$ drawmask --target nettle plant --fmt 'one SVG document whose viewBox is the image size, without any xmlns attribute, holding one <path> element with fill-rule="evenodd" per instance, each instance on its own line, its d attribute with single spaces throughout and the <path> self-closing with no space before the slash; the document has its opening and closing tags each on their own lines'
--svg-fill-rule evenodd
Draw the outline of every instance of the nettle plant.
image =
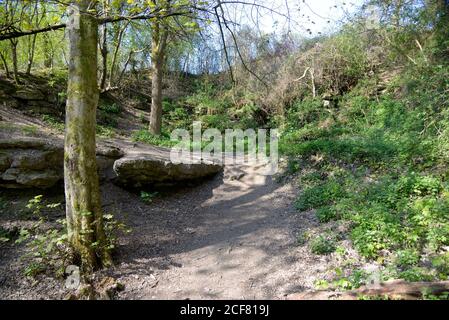
<svg viewBox="0 0 449 320">
<path fill-rule="evenodd" d="M 45 204 L 42 195 L 38 195 L 28 201 L 26 207 L 30 212 L 35 222 L 28 228 L 21 228 L 16 244 L 26 243 L 26 252 L 21 258 L 27 262 L 23 272 L 27 276 L 33 277 L 43 273 L 53 273 L 58 277 L 63 277 L 68 266 L 77 262 L 73 251 L 67 240 L 68 239 L 65 219 L 59 219 L 54 223 L 50 222 L 43 212 L 44 208 L 50 210 L 60 207 L 61 203 L 51 203 Z M 115 250 L 118 240 L 119 233 L 128 233 L 132 231 L 123 223 L 115 219 L 112 214 L 103 214 L 107 250 Z M 99 244 L 95 242 L 90 245 L 96 248 Z"/>
<path fill-rule="evenodd" d="M 33 277 L 40 273 L 44 273 L 51 270 L 55 272 L 57 276 L 62 276 L 66 267 L 72 260 L 73 255 L 67 243 L 67 234 L 65 226 L 65 219 L 56 220 L 58 227 L 47 227 L 48 220 L 41 211 L 44 209 L 54 209 L 60 206 L 60 203 L 43 204 L 43 195 L 38 195 L 28 201 L 27 209 L 31 211 L 32 217 L 37 220 L 32 224 L 30 228 L 22 228 L 16 241 L 17 244 L 26 242 L 26 252 L 21 258 L 28 262 L 24 270 L 25 275 Z"/>
</svg>

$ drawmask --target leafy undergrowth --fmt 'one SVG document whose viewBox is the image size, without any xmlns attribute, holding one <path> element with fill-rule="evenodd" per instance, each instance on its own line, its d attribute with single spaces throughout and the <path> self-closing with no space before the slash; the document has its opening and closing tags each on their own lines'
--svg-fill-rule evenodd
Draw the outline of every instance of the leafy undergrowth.
<svg viewBox="0 0 449 320">
<path fill-rule="evenodd" d="M 347 236 L 364 261 L 380 265 L 380 279 L 400 278 L 409 281 L 447 280 L 449 273 L 449 170 L 448 166 L 449 134 L 449 68 L 441 66 L 407 70 L 390 84 L 386 93 L 380 96 L 376 94 L 362 94 L 376 89 L 369 81 L 363 81 L 353 90 L 341 98 L 337 107 L 325 109 L 320 101 L 311 99 L 297 102 L 289 112 L 280 145 L 281 152 L 289 158 L 288 173 L 299 175 L 300 185 L 304 189 L 296 201 L 296 208 L 301 212 L 314 210 L 318 220 L 323 224 L 339 222 L 349 225 Z M 366 283 L 370 275 L 363 270 L 354 269 L 349 275 L 342 270 L 337 270 L 335 279 L 331 282 L 323 280 L 317 282 L 316 286 L 352 289 Z M 338 239 L 325 234 L 307 242 L 313 253 L 328 254 L 338 249 Z"/>
</svg>

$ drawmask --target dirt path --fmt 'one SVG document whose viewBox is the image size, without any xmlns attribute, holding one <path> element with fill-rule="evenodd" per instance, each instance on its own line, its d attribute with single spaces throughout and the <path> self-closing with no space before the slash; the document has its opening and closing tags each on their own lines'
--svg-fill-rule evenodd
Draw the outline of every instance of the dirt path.
<svg viewBox="0 0 449 320">
<path fill-rule="evenodd" d="M 152 205 L 129 206 L 140 201 L 130 201 L 129 196 L 113 185 L 106 186 L 105 194 L 114 195 L 114 206 L 118 205 L 121 212 L 129 212 L 127 219 L 134 231 L 123 241 L 119 258 L 121 262 L 111 273 L 125 285 L 125 290 L 119 294 L 119 298 L 131 299 L 200 299 L 204 298 L 227 299 L 269 299 L 283 298 L 286 294 L 312 287 L 316 275 L 323 270 L 322 258 L 308 254 L 307 249 L 297 246 L 297 230 L 316 224 L 312 217 L 309 222 L 305 216 L 300 217 L 291 205 L 297 191 L 290 184 L 280 185 L 270 177 L 263 176 L 253 167 L 235 166 L 226 168 L 223 175 L 201 185 L 181 190 L 174 195 L 155 201 Z"/>
<path fill-rule="evenodd" d="M 307 244 L 298 244 L 298 235 L 304 232 L 310 233 L 319 232 L 322 227 L 318 222 L 313 212 L 298 213 L 292 205 L 299 188 L 291 183 L 277 183 L 273 177 L 261 175 L 261 170 L 253 166 L 225 166 L 224 172 L 207 181 L 161 191 L 152 203 L 144 203 L 138 194 L 140 190 L 130 191 L 108 182 L 102 185 L 104 213 L 113 213 L 133 229 L 131 233 L 120 237 L 115 267 L 101 272 L 116 279 L 126 287 L 116 298 L 125 299 L 282 299 L 287 295 L 313 288 L 315 280 L 332 273 L 340 258 L 336 255 L 320 256 L 312 254 Z M 62 299 L 68 295 L 63 282 L 48 275 L 41 275 L 35 280 L 23 277 L 23 271 L 26 265 L 20 258 L 25 248 L 8 243 L 0 251 L 0 298 L 15 299 Z M 56 193 L 56 202 L 63 201 L 63 193 Z M 34 195 L 30 194 L 22 196 L 28 200 Z"/>
</svg>

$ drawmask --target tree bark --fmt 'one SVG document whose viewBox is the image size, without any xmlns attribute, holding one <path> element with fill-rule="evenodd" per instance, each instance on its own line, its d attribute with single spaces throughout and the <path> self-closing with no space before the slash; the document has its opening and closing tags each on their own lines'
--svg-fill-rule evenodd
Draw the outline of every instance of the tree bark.
<svg viewBox="0 0 449 320">
<path fill-rule="evenodd" d="M 6 76 L 8 78 L 10 77 L 10 73 L 8 65 L 5 57 L 1 51 L 0 53 L 0 58 L 2 61 Z"/>
<path fill-rule="evenodd" d="M 161 135 L 162 113 L 162 89 L 163 67 L 164 58 L 167 39 L 167 33 L 165 30 L 161 30 L 160 22 L 153 22 L 152 39 L 151 59 L 152 63 L 152 99 L 151 104 L 150 125 L 149 129 L 150 133 L 157 135 Z"/>
<path fill-rule="evenodd" d="M 50 69 L 54 68 L 53 67 L 53 48 L 51 47 L 49 39 L 47 34 L 44 34 L 43 40 L 44 56 L 44 67 Z"/>
<path fill-rule="evenodd" d="M 71 19 L 76 22 L 69 30 L 70 55 L 67 100 L 64 157 L 64 173 L 68 238 L 69 242 L 80 259 L 82 271 L 88 273 L 97 268 L 111 264 L 111 258 L 106 246 L 106 239 L 103 227 L 103 221 L 98 176 L 97 172 L 95 131 L 96 127 L 96 111 L 99 95 L 97 84 L 97 56 L 98 22 L 93 16 L 86 13 L 90 0 L 74 0 L 74 6 L 79 10 L 72 10 Z"/>
<path fill-rule="evenodd" d="M 118 37 L 116 45 L 114 52 L 110 70 L 110 74 L 108 83 L 108 87 L 111 87 L 115 71 L 115 69 L 117 61 L 118 54 L 121 44 L 123 36 L 123 35 L 129 24 L 129 21 L 125 23 L 125 25 L 120 30 L 118 34 Z"/>
<path fill-rule="evenodd" d="M 103 24 L 102 29 L 102 41 L 100 45 L 100 50 L 102 57 L 102 72 L 100 82 L 100 86 L 101 90 L 105 89 L 107 76 L 107 61 L 108 57 L 107 38 L 107 32 L 108 34 L 107 24 Z M 103 1 L 103 5 L 104 15 L 107 16 L 108 1 Z"/>
<path fill-rule="evenodd" d="M 36 39 L 37 35 L 36 34 L 32 36 L 32 38 L 29 50 L 28 56 L 28 60 L 26 74 L 29 75 L 31 74 L 31 71 L 34 59 L 35 51 Z"/>
<path fill-rule="evenodd" d="M 14 79 L 17 85 L 19 82 L 18 69 L 18 65 L 17 48 L 18 42 L 16 39 L 10 39 L 12 56 L 13 66 L 13 73 Z"/>
</svg>

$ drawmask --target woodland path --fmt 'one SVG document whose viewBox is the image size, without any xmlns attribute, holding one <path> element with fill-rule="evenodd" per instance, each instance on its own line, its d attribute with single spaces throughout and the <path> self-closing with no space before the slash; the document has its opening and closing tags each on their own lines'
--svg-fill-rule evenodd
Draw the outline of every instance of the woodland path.
<svg viewBox="0 0 449 320">
<path fill-rule="evenodd" d="M 255 166 L 226 166 L 223 173 L 200 183 L 181 186 L 163 191 L 149 204 L 144 203 L 139 195 L 140 190 L 127 190 L 109 182 L 102 183 L 103 205 L 105 213 L 114 213 L 132 229 L 131 234 L 121 235 L 115 267 L 103 272 L 115 278 L 126 287 L 116 298 L 123 299 L 204 299 L 283 299 L 286 295 L 314 288 L 314 281 L 328 273 L 338 261 L 332 256 L 318 256 L 311 253 L 308 245 L 298 245 L 298 235 L 304 232 L 317 232 L 321 228 L 313 212 L 298 213 L 292 205 L 299 189 L 293 182 L 279 184 L 272 176 L 263 176 Z M 42 299 L 52 298 L 63 299 L 67 294 L 62 281 L 48 277 L 35 281 L 24 279 L 22 272 L 25 264 L 19 258 L 23 249 L 12 245 L 0 249 L 0 297 L 10 299 Z M 130 154 L 141 153 L 167 158 L 167 149 L 135 143 L 127 139 L 106 139 L 102 145 L 115 145 Z M 32 118 L 16 119 L 17 113 L 2 113 L 4 120 L 26 123 Z M 54 198 L 47 199 L 56 202 L 63 201 L 63 193 L 58 189 Z M 24 199 L 32 197 L 32 193 L 23 195 Z M 50 139 L 59 139 L 59 135 L 51 135 Z"/>
<path fill-rule="evenodd" d="M 224 169 L 224 173 L 207 182 L 194 186 L 186 186 L 161 197 L 147 206 L 140 201 L 129 199 L 138 195 L 127 193 L 112 184 L 104 186 L 105 206 L 110 205 L 125 213 L 124 218 L 134 231 L 122 239 L 118 258 L 119 264 L 108 272 L 126 286 L 119 294 L 118 298 L 131 299 L 282 299 L 288 294 L 313 287 L 314 277 L 324 270 L 326 261 L 310 254 L 306 248 L 297 245 L 297 235 L 300 230 L 315 225 L 314 215 L 298 215 L 292 204 L 297 192 L 291 184 L 278 184 L 271 176 L 263 176 L 257 168 L 250 166 L 235 165 Z"/>
</svg>

